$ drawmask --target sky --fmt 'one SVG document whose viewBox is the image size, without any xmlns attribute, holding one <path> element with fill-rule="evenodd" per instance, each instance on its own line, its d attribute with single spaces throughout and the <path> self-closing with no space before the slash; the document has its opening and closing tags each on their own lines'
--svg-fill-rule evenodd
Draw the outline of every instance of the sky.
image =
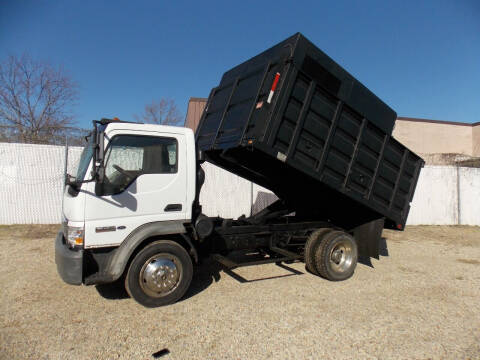
<svg viewBox="0 0 480 360">
<path fill-rule="evenodd" d="M 30 54 L 33 58 L 63 67 L 79 86 L 79 98 L 74 109 L 78 127 L 90 128 L 93 119 L 118 117 L 123 120 L 134 120 L 132 115 L 141 113 L 146 103 L 163 98 L 173 99 L 185 117 L 189 97 L 208 97 L 211 88 L 217 86 L 224 72 L 297 32 L 302 33 L 396 111 L 399 116 L 474 123 L 480 121 L 480 0 L 387 1 L 383 0 L 343 1 L 182 1 L 122 1 L 90 1 L 0 0 L 0 62 L 10 55 Z"/>
</svg>

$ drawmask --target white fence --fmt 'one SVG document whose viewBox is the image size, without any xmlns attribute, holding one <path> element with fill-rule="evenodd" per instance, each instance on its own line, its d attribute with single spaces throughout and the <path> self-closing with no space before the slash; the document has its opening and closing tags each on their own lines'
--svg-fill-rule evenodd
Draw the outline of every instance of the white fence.
<svg viewBox="0 0 480 360">
<path fill-rule="evenodd" d="M 411 207 L 407 224 L 417 225 L 421 224 L 440 225 L 480 225 L 480 168 L 474 168 L 447 166 L 426 166 L 422 170 Z"/>
<path fill-rule="evenodd" d="M 28 224 L 37 223 L 41 224 L 60 223 L 61 219 L 61 208 L 65 159 L 65 147 L 61 146 L 8 143 L 0 143 L 0 224 Z M 82 148 L 70 148 L 69 155 L 70 160 L 69 167 L 69 173 L 74 173 Z"/>
<path fill-rule="evenodd" d="M 446 166 L 427 166 L 422 169 L 408 218 L 407 225 L 480 225 L 480 168 L 473 168 Z M 237 217 L 243 214 L 249 214 L 251 205 L 254 213 L 275 200 L 275 196 L 269 191 L 223 170 L 209 164 L 204 164 L 206 175 L 206 181 L 202 191 L 200 199 L 205 213 L 210 216 L 220 215 L 226 217 Z"/>
<path fill-rule="evenodd" d="M 65 154 L 65 147 L 59 146 L 20 144 L 0 143 L 0 224 L 60 223 L 61 219 L 61 208 Z M 480 168 L 460 168 L 449 166 L 427 166 L 422 170 L 411 208 L 407 224 L 457 225 L 480 225 Z M 220 216 L 230 218 L 235 218 L 243 214 L 248 215 L 252 212 L 256 212 L 275 200 L 275 195 L 259 186 L 207 163 L 203 165 L 206 173 L 206 179 L 200 198 L 205 213 L 210 216 Z M 69 148 L 68 172 L 73 174 L 79 159 L 81 148 Z"/>
</svg>

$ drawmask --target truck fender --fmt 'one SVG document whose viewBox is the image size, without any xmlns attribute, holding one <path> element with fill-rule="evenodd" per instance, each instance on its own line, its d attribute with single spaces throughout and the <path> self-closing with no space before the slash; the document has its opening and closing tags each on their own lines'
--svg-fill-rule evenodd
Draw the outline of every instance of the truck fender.
<svg viewBox="0 0 480 360">
<path fill-rule="evenodd" d="M 176 220 L 174 221 L 165 221 L 148 223 L 140 226 L 131 232 L 114 252 L 107 266 L 106 271 L 112 277 L 112 281 L 116 280 L 122 275 L 131 256 L 139 245 L 145 240 L 151 237 L 161 235 L 184 234 L 187 232 L 184 225 L 185 220 Z M 193 247 L 190 241 L 189 245 Z"/>
</svg>

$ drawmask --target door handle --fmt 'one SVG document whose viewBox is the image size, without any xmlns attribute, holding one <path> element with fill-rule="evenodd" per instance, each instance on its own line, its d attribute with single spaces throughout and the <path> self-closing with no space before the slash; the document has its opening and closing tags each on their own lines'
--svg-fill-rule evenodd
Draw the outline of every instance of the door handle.
<svg viewBox="0 0 480 360">
<path fill-rule="evenodd" d="M 164 209 L 165 212 L 176 211 L 181 211 L 182 209 L 182 204 L 168 204 Z"/>
</svg>

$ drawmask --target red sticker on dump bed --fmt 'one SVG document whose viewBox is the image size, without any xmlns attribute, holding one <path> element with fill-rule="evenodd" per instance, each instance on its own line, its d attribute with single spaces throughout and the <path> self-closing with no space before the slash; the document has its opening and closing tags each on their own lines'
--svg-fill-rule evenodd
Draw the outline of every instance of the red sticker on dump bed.
<svg viewBox="0 0 480 360">
<path fill-rule="evenodd" d="M 274 79 L 271 89 L 271 91 L 275 91 L 276 88 L 279 80 L 280 75 L 281 74 L 277 72 Z"/>
<path fill-rule="evenodd" d="M 269 103 L 270 104 L 274 94 L 274 92 L 277 86 L 279 79 L 280 75 L 281 74 L 277 72 L 274 79 L 267 101 L 267 103 Z"/>
</svg>

